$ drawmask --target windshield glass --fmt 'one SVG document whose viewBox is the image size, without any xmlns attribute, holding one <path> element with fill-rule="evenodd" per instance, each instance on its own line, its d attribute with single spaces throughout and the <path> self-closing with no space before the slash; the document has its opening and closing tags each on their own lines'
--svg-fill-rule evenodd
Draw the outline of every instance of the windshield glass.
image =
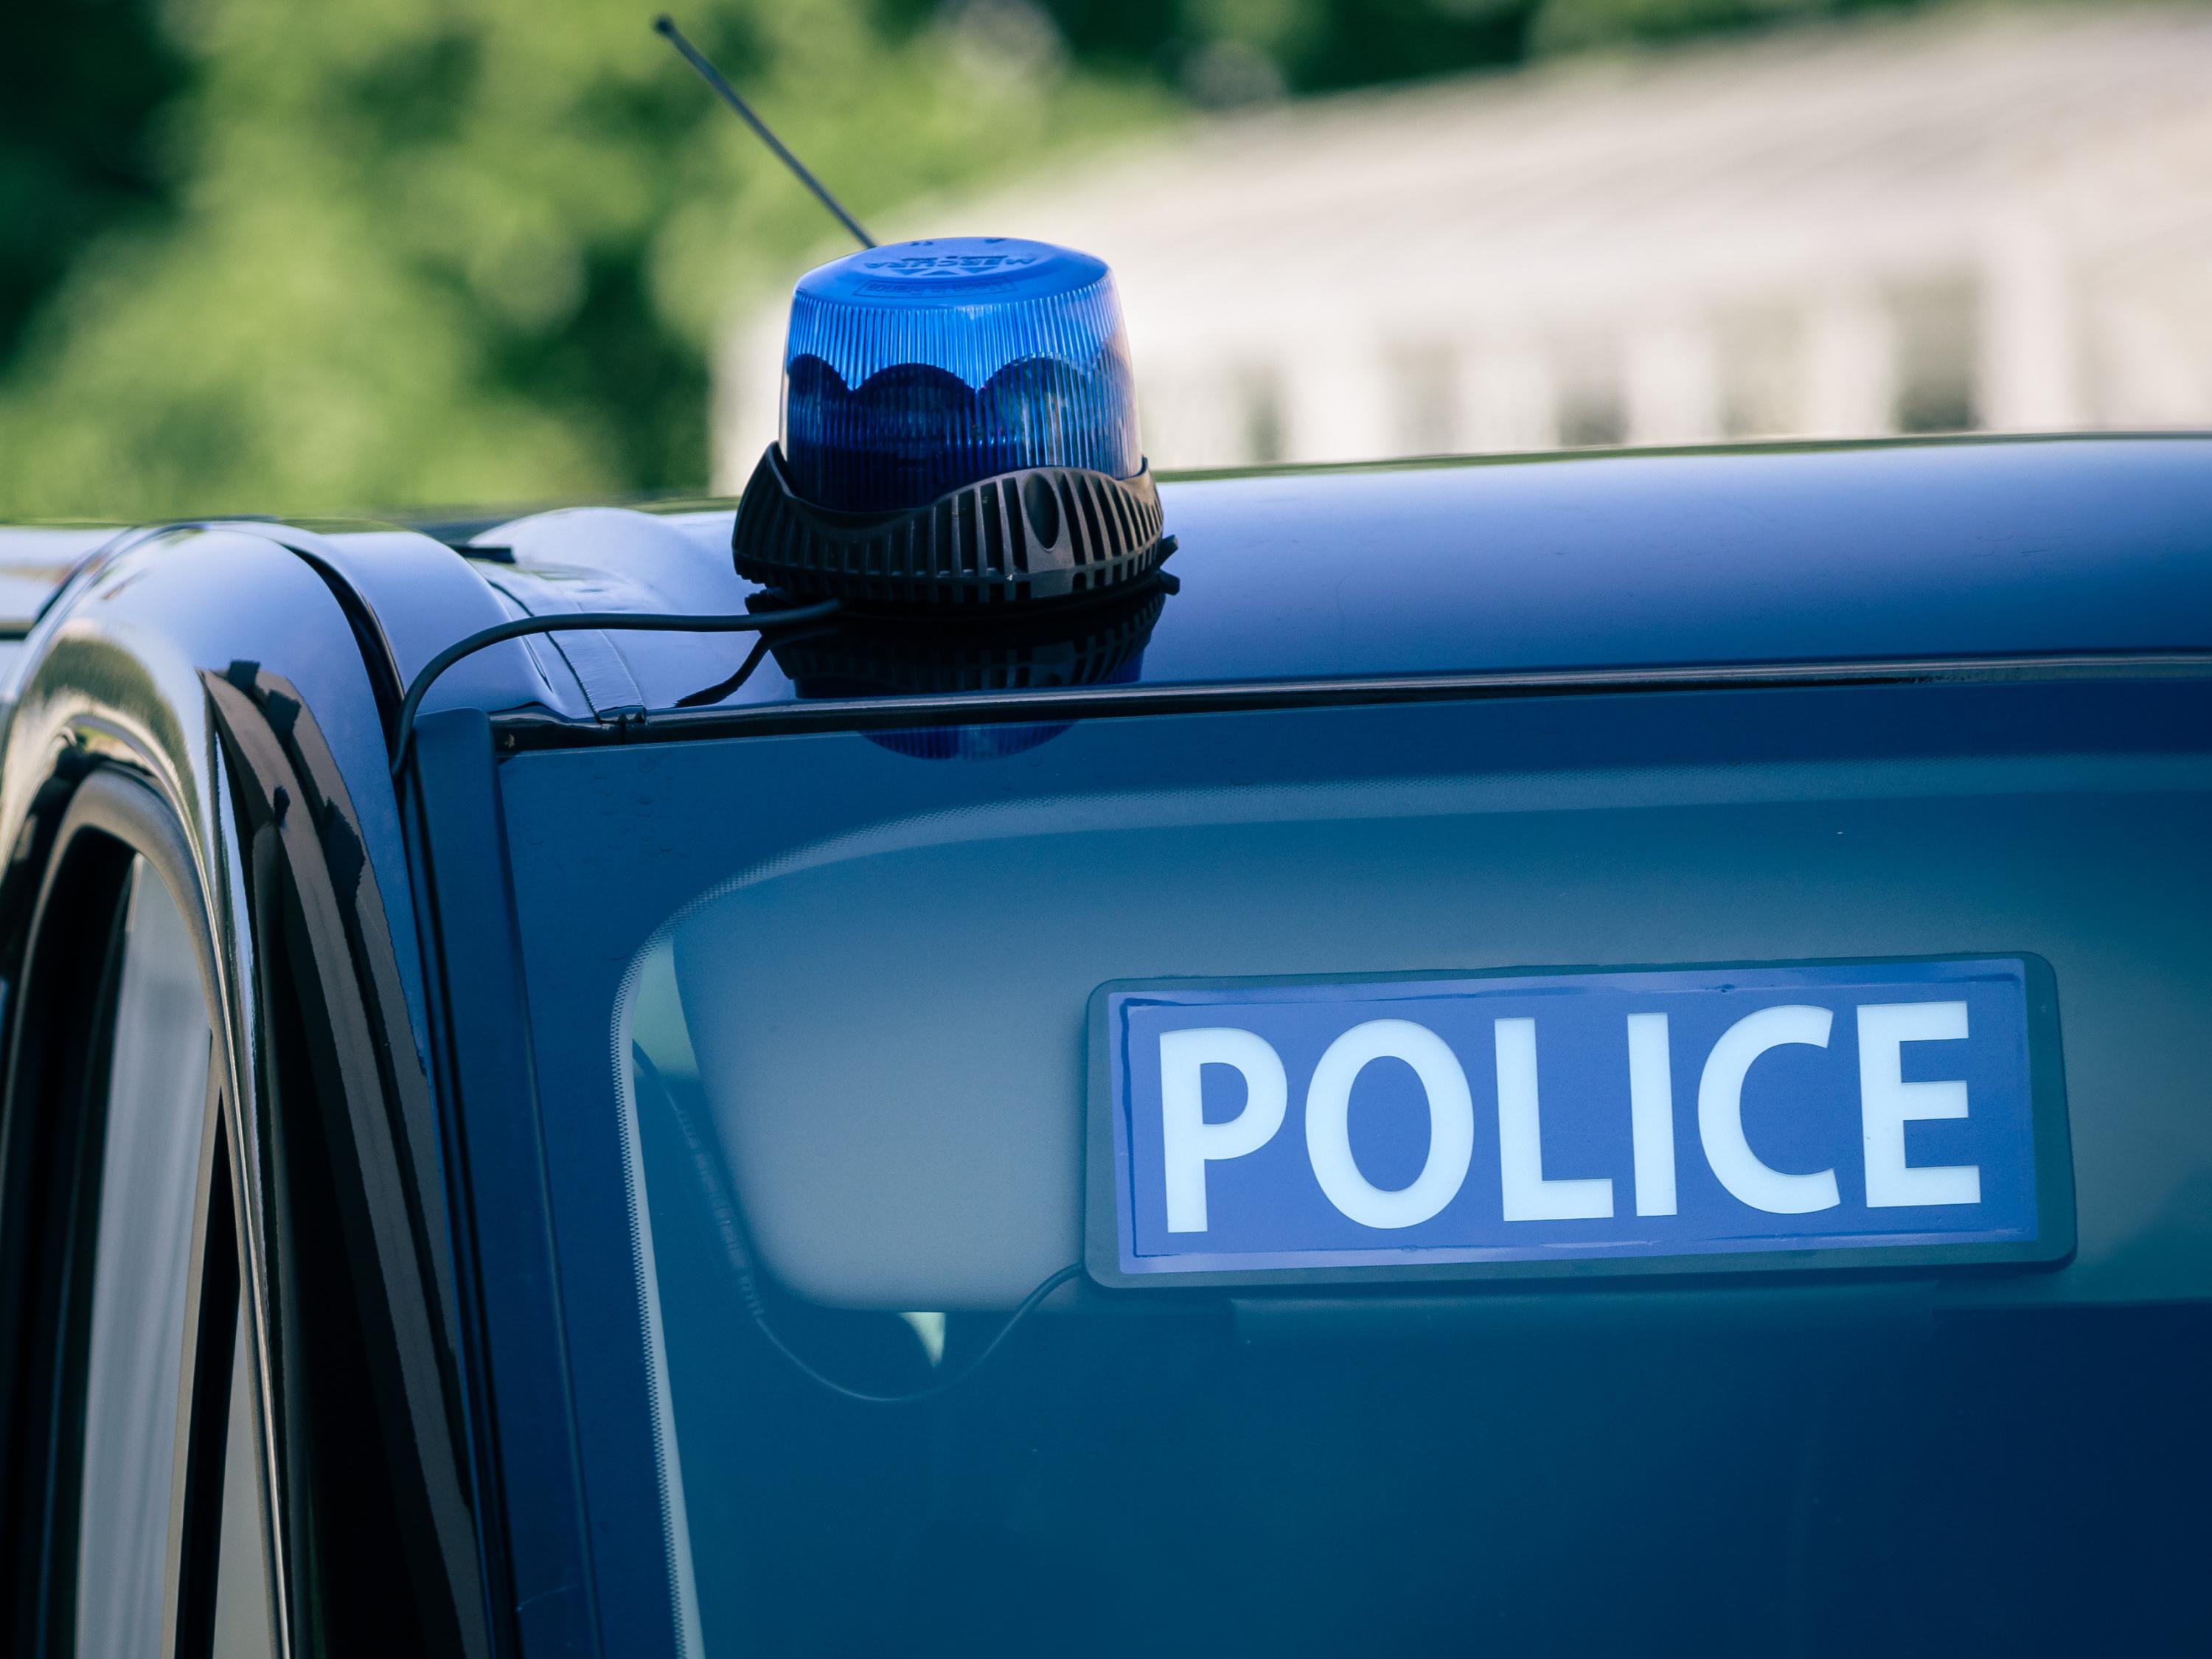
<svg viewBox="0 0 2212 1659">
<path fill-rule="evenodd" d="M 2200 1108 L 2212 1039 L 2193 1017 L 2212 905 L 2200 836 L 2212 774 L 2166 690 L 2106 686 L 1757 693 L 1653 697 L 1128 718 L 1030 730 L 1036 741 L 942 744 L 845 732 L 514 757 L 501 765 L 605 1620 L 638 1653 L 1677 1651 L 1811 1654 L 2200 1646 L 2212 1633 L 2202 1572 L 2212 1437 L 2198 1395 L 2212 1345 L 2212 1123 Z M 1459 1200 L 1512 1225 L 1516 1024 L 1544 1096 L 1530 1235 L 1596 1262 L 1565 1279 L 1486 1278 L 1494 1262 L 1411 1263 L 1456 1216 L 1369 1212 L 1378 1249 L 1336 1278 L 1116 1279 L 1113 1210 L 1093 995 L 1109 983 L 1284 985 L 1333 1007 L 1380 975 L 1540 969 L 1610 994 L 1621 969 L 1814 962 L 1868 964 L 1758 993 L 1776 1051 L 1730 1100 L 1747 1156 L 1784 1186 L 1831 1164 L 1836 1222 L 1817 1237 L 1771 1218 L 1751 1261 L 1675 1258 L 1610 1271 L 1733 1181 L 1710 1085 L 1735 1018 L 1675 1007 L 1668 1218 L 1621 1079 L 1601 1088 L 1619 1130 L 1577 1130 L 1578 1093 L 1540 1000 L 1449 1024 L 1476 1130 Z M 1189 1134 L 1218 1212 L 1272 1158 L 1328 1182 L 1304 1038 L 1269 1025 L 1288 1073 L 1285 1128 L 1262 1137 L 1268 1068 L 1212 1013 Z M 1449 1060 L 1403 1045 L 1352 1070 L 1340 1133 L 1363 1192 L 1422 1191 L 1451 1135 Z M 2002 1229 L 1944 1233 L 1941 1206 L 2014 1201 L 1999 1141 L 2033 1179 Z M 1852 1115 L 1832 1142 L 1789 1140 L 1788 1114 L 1833 1085 Z M 1870 1128 L 1884 1101 L 1899 1152 L 1885 1164 Z"/>
</svg>

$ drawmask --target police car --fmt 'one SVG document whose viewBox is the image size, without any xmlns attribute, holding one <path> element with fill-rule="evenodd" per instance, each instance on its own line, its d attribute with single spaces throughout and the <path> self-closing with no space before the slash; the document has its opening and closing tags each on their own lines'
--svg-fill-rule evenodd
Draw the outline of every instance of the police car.
<svg viewBox="0 0 2212 1659">
<path fill-rule="evenodd" d="M 95 1655 L 2175 1653 L 2212 1646 L 2212 441 L 2186 435 L 1893 442 L 1297 469 L 1155 481 L 1144 464 L 1111 276 L 1095 259 L 1037 243 L 951 240 L 867 250 L 811 275 L 795 296 L 782 434 L 739 500 L 422 526 L 229 521 L 5 537 L 25 597 L 6 684 L 0 958 L 8 1043 L 0 1190 L 8 1652 Z"/>
</svg>

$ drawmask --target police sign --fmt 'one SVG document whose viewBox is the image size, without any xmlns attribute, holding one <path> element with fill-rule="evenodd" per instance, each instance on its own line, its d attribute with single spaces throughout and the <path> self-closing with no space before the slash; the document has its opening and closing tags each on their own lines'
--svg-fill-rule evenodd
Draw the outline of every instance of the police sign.
<svg viewBox="0 0 2212 1659">
<path fill-rule="evenodd" d="M 1093 996 L 1090 1269 L 1105 1284 L 1299 1281 L 2058 1260 L 2071 1249 L 2071 1204 L 2051 974 L 2040 958 L 2024 957 L 1314 980 L 1115 982 Z"/>
</svg>

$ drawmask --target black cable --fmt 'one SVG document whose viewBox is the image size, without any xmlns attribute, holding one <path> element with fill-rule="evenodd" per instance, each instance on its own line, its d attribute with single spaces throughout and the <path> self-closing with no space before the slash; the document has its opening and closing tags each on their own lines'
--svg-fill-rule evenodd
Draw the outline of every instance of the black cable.
<svg viewBox="0 0 2212 1659">
<path fill-rule="evenodd" d="M 693 1171 L 704 1192 L 722 1246 L 725 1261 L 751 1322 L 773 1351 L 810 1382 L 840 1397 L 872 1406 L 920 1403 L 949 1392 L 970 1378 L 988 1362 L 1026 1317 L 1059 1287 L 1082 1274 L 1082 1263 L 1072 1263 L 1048 1276 L 1026 1295 L 981 1351 L 957 1370 L 921 1389 L 899 1394 L 879 1394 L 854 1388 L 823 1374 L 787 1345 L 770 1324 L 734 1198 L 717 1155 L 693 1119 L 642 1049 L 633 1045 L 632 1065 L 641 1081 L 649 1083 L 683 1138 Z"/>
<path fill-rule="evenodd" d="M 770 641 L 764 634 L 732 675 L 716 684 L 677 698 L 675 708 L 690 708 L 709 706 L 725 700 L 744 684 L 768 654 Z M 774 643 L 785 646 L 836 633 L 838 625 L 834 620 L 821 626 L 802 626 L 793 632 L 780 635 Z"/>
<path fill-rule="evenodd" d="M 680 632 L 741 632 L 820 620 L 836 612 L 841 602 L 830 599 L 813 605 L 758 613 L 717 616 L 617 612 L 586 612 L 520 617 L 469 635 L 434 656 L 407 686 L 395 722 L 391 747 L 391 769 L 396 778 L 404 765 L 421 702 L 434 682 L 455 663 L 491 645 L 534 634 L 595 629 Z"/>
<path fill-rule="evenodd" d="M 843 1398 L 865 1404 L 902 1405 L 923 1402 L 946 1393 L 962 1384 L 982 1368 L 1024 1320 L 1056 1289 L 1083 1273 L 1082 1263 L 1071 1263 L 1045 1278 L 1024 1298 L 983 1349 L 958 1370 L 924 1388 L 902 1394 L 878 1394 L 855 1389 L 823 1374 L 787 1345 L 769 1324 L 752 1274 L 748 1271 L 738 1275 L 742 1297 L 756 1328 L 771 1347 L 799 1373 L 820 1387 Z"/>
<path fill-rule="evenodd" d="M 743 686 L 766 656 L 770 643 L 764 634 L 756 642 L 736 671 L 719 682 L 678 697 L 675 706 L 680 708 L 708 706 L 722 700 Z"/>
</svg>

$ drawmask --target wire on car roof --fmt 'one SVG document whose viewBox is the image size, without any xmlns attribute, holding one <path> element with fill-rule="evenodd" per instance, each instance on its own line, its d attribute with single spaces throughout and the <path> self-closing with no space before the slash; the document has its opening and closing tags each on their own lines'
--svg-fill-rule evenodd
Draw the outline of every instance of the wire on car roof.
<svg viewBox="0 0 2212 1659">
<path fill-rule="evenodd" d="M 813 604 L 755 613 L 714 616 L 619 612 L 584 612 L 519 617 L 465 636 L 434 655 L 407 686 L 394 724 L 390 749 L 390 764 L 395 779 L 404 768 L 420 705 L 433 684 L 453 665 L 492 645 L 535 634 L 583 630 L 730 632 L 752 631 L 823 620 L 840 610 L 840 601 L 830 599 Z"/>
</svg>

